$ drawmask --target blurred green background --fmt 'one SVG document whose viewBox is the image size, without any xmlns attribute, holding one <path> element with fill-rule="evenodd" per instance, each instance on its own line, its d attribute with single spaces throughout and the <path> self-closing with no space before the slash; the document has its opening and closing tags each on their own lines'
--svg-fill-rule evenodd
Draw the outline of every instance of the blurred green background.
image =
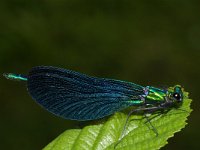
<svg viewBox="0 0 200 150">
<path fill-rule="evenodd" d="M 119 79 L 129 81 L 143 85 L 164 86 L 172 86 L 176 84 L 180 84 L 185 87 L 186 91 L 190 91 L 190 96 L 193 100 L 192 106 L 193 110 L 192 114 L 189 118 L 187 127 L 169 140 L 169 144 L 164 149 L 176 150 L 179 149 L 199 149 L 199 144 L 200 132 L 199 128 L 200 118 L 200 103 L 199 99 L 200 71 L 200 1 L 162 0 L 149 1 L 139 0 L 104 0 L 98 1 L 88 0 L 84 1 L 80 0 L 0 0 L 0 73 L 6 72 L 27 73 L 33 66 L 44 65 L 49 65 L 71 69 L 94 76 Z M 59 118 L 42 109 L 31 99 L 26 90 L 26 84 L 22 82 L 12 82 L 0 77 L 0 99 L 1 107 L 0 112 L 1 124 L 0 122 L 1 132 L 0 141 L 1 149 L 14 150 L 36 150 L 42 148 L 66 129 L 78 127 L 79 122 L 75 121 L 70 121 Z"/>
</svg>

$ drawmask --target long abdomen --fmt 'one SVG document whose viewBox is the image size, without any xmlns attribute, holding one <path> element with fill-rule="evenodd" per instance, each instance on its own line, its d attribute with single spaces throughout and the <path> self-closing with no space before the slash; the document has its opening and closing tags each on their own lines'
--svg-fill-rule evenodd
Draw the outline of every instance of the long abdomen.
<svg viewBox="0 0 200 150">
<path fill-rule="evenodd" d="M 4 73 L 3 76 L 8 79 L 13 80 L 26 81 L 27 81 L 27 76 L 25 75 L 20 74 L 8 73 Z"/>
</svg>

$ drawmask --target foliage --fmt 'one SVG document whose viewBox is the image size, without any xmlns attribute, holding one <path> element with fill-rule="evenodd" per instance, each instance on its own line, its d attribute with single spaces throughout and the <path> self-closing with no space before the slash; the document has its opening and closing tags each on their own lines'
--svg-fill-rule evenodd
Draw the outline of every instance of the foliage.
<svg viewBox="0 0 200 150">
<path fill-rule="evenodd" d="M 167 140 L 180 130 L 185 127 L 187 118 L 192 110 L 190 109 L 191 99 L 188 99 L 188 93 L 184 91 L 184 101 L 182 105 L 179 109 L 171 109 L 168 113 L 157 116 L 155 114 L 148 116 L 151 120 L 152 125 L 155 127 L 158 132 L 158 137 L 152 129 L 150 125 L 143 116 L 139 115 L 132 115 L 129 122 L 124 135 L 121 140 L 119 140 L 125 124 L 127 116 L 123 113 L 117 113 L 111 117 L 104 123 L 96 125 L 87 126 L 82 129 L 74 129 L 68 130 L 63 133 L 54 140 L 43 149 L 46 150 L 77 150 L 81 149 L 90 150 L 100 150 L 121 149 L 126 150 L 130 149 L 135 150 L 153 150 L 158 149 L 162 147 L 167 144 Z"/>
</svg>

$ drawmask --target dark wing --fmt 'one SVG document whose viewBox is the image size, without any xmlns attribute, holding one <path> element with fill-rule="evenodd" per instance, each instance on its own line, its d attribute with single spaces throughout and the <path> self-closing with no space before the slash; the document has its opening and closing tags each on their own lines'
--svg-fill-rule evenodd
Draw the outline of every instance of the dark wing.
<svg viewBox="0 0 200 150">
<path fill-rule="evenodd" d="M 28 76 L 28 90 L 30 94 L 33 98 L 35 100 L 46 109 L 51 112 L 58 116 L 68 119 L 77 120 L 92 120 L 104 117 L 114 113 L 115 112 L 128 107 L 129 106 L 134 105 L 134 101 L 140 102 L 140 95 L 144 95 L 143 87 L 129 82 L 125 82 L 117 80 L 108 79 L 92 77 L 76 72 L 59 68 L 46 66 L 40 66 L 32 69 Z"/>
</svg>

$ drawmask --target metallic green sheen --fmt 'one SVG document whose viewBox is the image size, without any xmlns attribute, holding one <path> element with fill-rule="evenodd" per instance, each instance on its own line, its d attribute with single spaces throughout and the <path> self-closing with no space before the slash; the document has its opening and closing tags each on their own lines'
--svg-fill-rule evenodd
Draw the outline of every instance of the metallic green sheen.
<svg viewBox="0 0 200 150">
<path fill-rule="evenodd" d="M 135 106 L 144 104 L 144 101 L 142 100 L 131 100 L 130 103 L 131 103 Z"/>
<path fill-rule="evenodd" d="M 165 101 L 165 97 L 167 96 L 166 91 L 153 87 L 149 87 L 151 86 L 147 87 L 149 88 L 148 94 L 145 98 L 146 103 L 149 104 L 162 103 L 162 101 Z"/>
<path fill-rule="evenodd" d="M 18 80 L 27 81 L 27 78 L 22 76 L 22 75 L 19 74 L 7 73 L 2 74 L 8 79 L 13 80 Z"/>
</svg>

